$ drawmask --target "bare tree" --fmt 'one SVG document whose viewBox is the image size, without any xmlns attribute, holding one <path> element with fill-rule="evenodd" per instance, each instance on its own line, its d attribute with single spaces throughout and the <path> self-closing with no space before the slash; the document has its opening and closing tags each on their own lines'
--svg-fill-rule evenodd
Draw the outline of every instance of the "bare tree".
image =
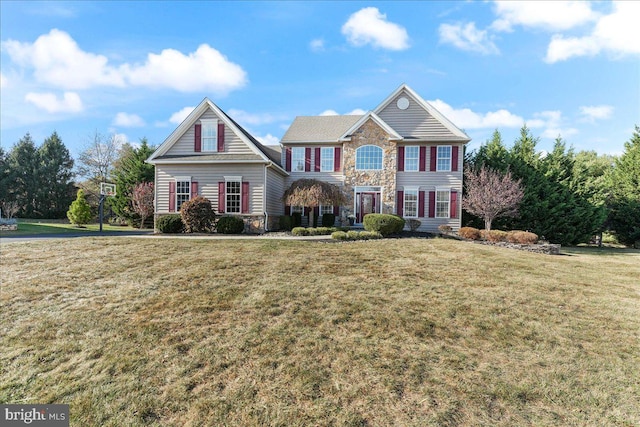
<svg viewBox="0 0 640 427">
<path fill-rule="evenodd" d="M 153 183 L 145 182 L 136 185 L 133 190 L 132 197 L 132 202 L 133 210 L 141 217 L 140 228 L 143 229 L 145 220 L 154 213 L 154 196 Z"/>
<path fill-rule="evenodd" d="M 106 182 L 110 177 L 111 171 L 114 163 L 118 157 L 119 151 L 123 144 L 122 138 L 115 134 L 104 136 L 96 131 L 93 136 L 90 136 L 85 149 L 80 155 L 78 159 L 78 174 L 95 184 L 102 182 Z"/>
<path fill-rule="evenodd" d="M 339 187 L 329 183 L 312 179 L 299 179 L 292 183 L 290 187 L 285 192 L 283 196 L 283 201 L 288 205 L 314 208 L 320 205 L 340 205 L 346 202 L 345 196 Z M 311 209 L 311 216 L 308 223 L 313 224 L 313 209 Z"/>
<path fill-rule="evenodd" d="M 483 219 L 485 223 L 485 229 L 490 231 L 493 219 L 504 216 L 518 216 L 518 207 L 524 195 L 521 180 L 513 179 L 510 170 L 505 175 L 483 166 L 478 170 L 466 168 L 464 174 L 466 190 L 462 205 L 466 211 Z"/>
</svg>

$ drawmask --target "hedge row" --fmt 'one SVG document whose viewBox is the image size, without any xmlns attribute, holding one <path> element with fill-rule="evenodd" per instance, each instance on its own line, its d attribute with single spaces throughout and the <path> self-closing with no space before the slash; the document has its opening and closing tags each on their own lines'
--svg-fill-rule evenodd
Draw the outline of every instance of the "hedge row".
<svg viewBox="0 0 640 427">
<path fill-rule="evenodd" d="M 375 239 L 379 239 L 383 238 L 382 234 L 377 232 L 369 231 L 361 231 L 351 230 L 346 232 L 344 231 L 336 231 L 331 234 L 332 239 L 344 241 L 367 240 Z"/>
<path fill-rule="evenodd" d="M 491 242 L 506 242 L 518 244 L 536 244 L 538 241 L 538 235 L 530 232 L 518 230 L 508 231 L 508 232 L 500 230 L 481 230 L 471 227 L 463 227 L 458 230 L 458 235 L 463 238 L 471 240 L 483 240 Z"/>
<path fill-rule="evenodd" d="M 337 231 L 343 231 L 348 230 L 348 228 L 336 227 L 322 227 L 310 228 L 300 227 L 296 227 L 291 230 L 292 234 L 296 236 L 310 236 L 325 235 L 329 235 Z"/>
</svg>

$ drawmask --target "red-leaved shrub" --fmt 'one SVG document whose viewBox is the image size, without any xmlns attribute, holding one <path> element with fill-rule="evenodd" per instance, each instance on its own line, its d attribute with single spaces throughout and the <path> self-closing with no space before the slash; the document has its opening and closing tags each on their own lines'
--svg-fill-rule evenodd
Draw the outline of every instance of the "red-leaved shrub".
<svg viewBox="0 0 640 427">
<path fill-rule="evenodd" d="M 471 227 L 463 227 L 458 230 L 458 235 L 463 238 L 472 240 L 476 240 L 480 239 L 480 232 L 478 229 Z"/>
<path fill-rule="evenodd" d="M 490 242 L 505 242 L 506 240 L 507 233 L 506 231 L 498 230 L 481 230 L 481 235 L 482 239 L 483 239 Z"/>
<path fill-rule="evenodd" d="M 508 232 L 506 237 L 508 242 L 512 243 L 523 244 L 534 244 L 538 242 L 538 236 L 534 233 L 524 231 L 516 230 Z"/>
</svg>

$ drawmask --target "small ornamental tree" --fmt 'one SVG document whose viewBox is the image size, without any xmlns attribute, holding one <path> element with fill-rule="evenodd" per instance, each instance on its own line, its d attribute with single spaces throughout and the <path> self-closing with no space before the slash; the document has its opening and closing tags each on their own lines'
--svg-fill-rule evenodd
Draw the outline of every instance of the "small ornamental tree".
<svg viewBox="0 0 640 427">
<path fill-rule="evenodd" d="M 91 208 L 85 198 L 84 191 L 80 188 L 77 193 L 77 197 L 75 201 L 72 202 L 68 211 L 67 212 L 67 216 L 71 223 L 80 226 L 89 223 L 92 217 L 91 212 Z"/>
<path fill-rule="evenodd" d="M 323 205 L 341 205 L 345 203 L 346 199 L 340 188 L 333 184 L 313 179 L 299 179 L 292 183 L 290 187 L 285 192 L 283 196 L 283 200 L 286 205 L 308 207 L 312 208 L 311 215 L 313 215 L 313 208 Z M 313 218 L 311 217 L 308 224 L 313 225 Z"/>
<path fill-rule="evenodd" d="M 144 182 L 136 185 L 133 190 L 131 199 L 133 210 L 141 217 L 140 228 L 144 228 L 144 221 L 154 213 L 154 192 L 153 183 L 148 182 Z"/>
<path fill-rule="evenodd" d="M 180 215 L 184 225 L 184 229 L 186 233 L 203 233 L 212 232 L 214 228 L 215 218 L 215 213 L 209 200 L 201 196 L 198 196 L 182 204 L 180 210 Z"/>
<path fill-rule="evenodd" d="M 480 169 L 474 170 L 470 168 L 466 168 L 464 173 L 466 193 L 463 199 L 463 208 L 470 213 L 483 219 L 485 223 L 485 229 L 490 231 L 493 219 L 503 216 L 517 216 L 518 212 L 518 207 L 524 195 L 520 180 L 513 179 L 510 172 L 502 174 L 483 166 Z"/>
</svg>

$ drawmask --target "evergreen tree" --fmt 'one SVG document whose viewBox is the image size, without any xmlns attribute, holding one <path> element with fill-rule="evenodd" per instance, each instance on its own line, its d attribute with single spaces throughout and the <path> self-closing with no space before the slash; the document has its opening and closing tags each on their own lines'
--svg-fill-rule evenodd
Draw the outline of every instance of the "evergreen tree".
<svg viewBox="0 0 640 427">
<path fill-rule="evenodd" d="M 68 150 L 64 145 L 55 130 L 51 136 L 45 139 L 44 143 L 38 150 L 38 154 L 40 158 L 40 169 L 39 174 L 41 177 L 39 190 L 37 196 L 40 211 L 43 217 L 50 218 L 59 218 L 64 216 L 68 206 L 73 201 L 74 187 L 72 180 L 74 176 L 73 170 L 74 162 L 70 155 Z"/>
<path fill-rule="evenodd" d="M 67 212 L 67 216 L 71 223 L 76 225 L 81 226 L 88 223 L 92 219 L 91 208 L 85 198 L 84 191 L 80 188 L 77 193 L 77 197 L 75 201 L 72 202 Z"/>
<path fill-rule="evenodd" d="M 18 215 L 25 217 L 37 217 L 41 216 L 38 205 L 38 191 L 41 179 L 40 170 L 40 161 L 37 149 L 29 133 L 28 133 L 15 144 L 9 154 L 7 163 L 8 169 L 8 173 L 7 200 L 18 202 Z"/>
</svg>

